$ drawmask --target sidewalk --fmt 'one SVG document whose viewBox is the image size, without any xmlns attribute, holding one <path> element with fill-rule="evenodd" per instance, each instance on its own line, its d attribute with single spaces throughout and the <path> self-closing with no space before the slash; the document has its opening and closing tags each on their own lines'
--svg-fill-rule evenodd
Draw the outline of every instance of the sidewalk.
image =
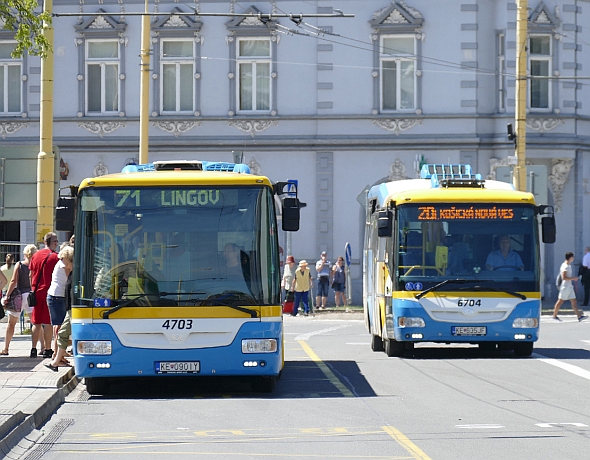
<svg viewBox="0 0 590 460">
<path fill-rule="evenodd" d="M 43 424 L 64 401 L 66 396 L 74 389 L 78 382 L 74 375 L 74 367 L 60 367 L 57 372 L 51 371 L 42 364 L 51 362 L 49 359 L 37 358 L 30 358 L 31 342 L 30 334 L 20 335 L 20 326 L 17 322 L 15 329 L 15 334 L 11 342 L 8 356 L 0 356 L 0 456 L 5 457 L 22 440 Z M 4 348 L 4 340 L 7 323 L 6 318 L 0 321 L 0 349 Z"/>
</svg>

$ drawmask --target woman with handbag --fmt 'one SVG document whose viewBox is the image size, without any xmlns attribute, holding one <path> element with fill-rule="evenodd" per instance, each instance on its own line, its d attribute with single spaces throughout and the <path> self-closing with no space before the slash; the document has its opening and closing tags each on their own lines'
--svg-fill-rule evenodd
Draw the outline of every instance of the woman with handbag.
<svg viewBox="0 0 590 460">
<path fill-rule="evenodd" d="M 30 293 L 30 282 L 28 265 L 32 256 L 37 250 L 35 245 L 30 244 L 23 249 L 24 260 L 16 263 L 13 275 L 6 291 L 6 296 L 2 301 L 8 313 L 8 323 L 6 332 L 4 348 L 0 353 L 0 355 L 7 356 L 9 353 L 9 345 L 14 334 L 15 326 L 23 308 L 29 314 L 27 302 L 28 291 Z M 18 299 L 20 296 L 20 303 Z"/>
</svg>

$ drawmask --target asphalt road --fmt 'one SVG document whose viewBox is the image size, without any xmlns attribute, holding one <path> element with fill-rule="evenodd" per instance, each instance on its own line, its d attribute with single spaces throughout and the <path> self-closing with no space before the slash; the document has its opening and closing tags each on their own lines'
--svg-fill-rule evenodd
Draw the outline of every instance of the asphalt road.
<svg viewBox="0 0 590 460">
<path fill-rule="evenodd" d="M 120 459 L 157 458 L 167 454 L 170 458 L 243 459 L 455 459 L 459 458 L 488 459 L 518 458 L 537 459 L 586 459 L 590 454 L 590 322 L 578 323 L 572 316 L 557 324 L 543 317 L 541 338 L 532 358 L 517 358 L 509 351 L 482 356 L 476 347 L 427 345 L 417 347 L 413 356 L 393 358 L 371 351 L 369 336 L 361 320 L 299 318 L 286 317 L 286 366 L 274 394 L 251 393 L 248 383 L 233 379 L 131 381 L 115 388 L 117 394 L 106 397 L 90 397 L 81 383 L 44 428 L 41 437 L 27 455 L 45 459 L 114 458 Z"/>
</svg>

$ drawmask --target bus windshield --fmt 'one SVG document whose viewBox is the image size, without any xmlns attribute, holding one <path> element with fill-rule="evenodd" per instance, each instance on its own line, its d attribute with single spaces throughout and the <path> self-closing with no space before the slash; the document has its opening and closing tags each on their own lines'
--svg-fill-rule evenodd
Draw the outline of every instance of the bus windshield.
<svg viewBox="0 0 590 460">
<path fill-rule="evenodd" d="M 276 220 L 272 192 L 267 186 L 183 186 L 169 187 L 127 187 L 88 188 L 81 190 L 78 202 L 76 253 L 76 269 L 74 275 L 75 297 L 80 305 L 93 305 L 94 299 L 110 299 L 112 304 L 165 306 L 186 305 L 275 305 L 279 303 L 279 266 Z"/>
<path fill-rule="evenodd" d="M 513 291 L 537 291 L 539 286 L 537 239 L 538 235 L 536 216 L 532 205 L 502 204 L 485 204 L 481 203 L 454 205 L 436 203 L 403 205 L 397 208 L 397 243 L 393 249 L 397 266 L 392 267 L 399 290 L 417 290 L 425 289 L 446 280 L 466 280 L 470 282 L 462 288 L 455 283 L 446 283 L 440 290 L 472 289 L 474 285 Z"/>
</svg>

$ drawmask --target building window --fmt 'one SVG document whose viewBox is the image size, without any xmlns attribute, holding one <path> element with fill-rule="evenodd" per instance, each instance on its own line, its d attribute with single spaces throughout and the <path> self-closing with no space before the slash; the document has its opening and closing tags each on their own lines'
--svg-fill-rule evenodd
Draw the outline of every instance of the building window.
<svg viewBox="0 0 590 460">
<path fill-rule="evenodd" d="M 188 113 L 194 111 L 194 76 L 195 72 L 194 65 L 194 40 L 190 39 L 184 40 L 179 39 L 175 40 L 162 40 L 161 45 L 160 65 L 161 83 L 161 100 L 162 114 Z"/>
<path fill-rule="evenodd" d="M 415 38 L 412 36 L 381 36 L 380 52 L 381 86 L 381 111 L 399 111 L 414 110 L 416 106 L 416 78 L 415 73 L 416 65 Z"/>
<path fill-rule="evenodd" d="M 529 88 L 529 105 L 530 109 L 551 110 L 551 83 L 550 78 L 552 71 L 552 44 L 550 35 L 531 35 L 529 39 L 529 59 L 528 59 L 530 79 Z"/>
<path fill-rule="evenodd" d="M 4 41 L 0 43 L 0 113 L 8 115 L 12 114 L 16 114 L 20 115 L 22 111 L 22 59 L 12 59 L 11 54 L 16 45 L 16 42 L 10 41 Z"/>
<path fill-rule="evenodd" d="M 115 40 L 87 40 L 86 45 L 86 105 L 88 114 L 107 114 L 119 112 L 119 43 Z"/>
<path fill-rule="evenodd" d="M 237 59 L 238 77 L 237 81 L 238 107 L 239 112 L 250 111 L 248 112 L 261 111 L 268 112 L 271 107 L 271 44 L 269 38 L 240 38 L 238 41 Z"/>
<path fill-rule="evenodd" d="M 498 34 L 497 39 L 498 60 L 497 65 L 497 72 L 498 78 L 497 82 L 498 92 L 498 108 L 500 112 L 505 112 L 506 108 L 506 70 L 505 47 L 505 34 Z"/>
<path fill-rule="evenodd" d="M 394 1 L 388 6 L 373 13 L 373 17 L 369 22 L 373 30 L 371 37 L 373 44 L 373 68 L 371 75 L 373 82 L 373 103 L 372 114 L 399 112 L 404 113 L 412 112 L 418 115 L 422 115 L 421 100 L 421 82 L 422 68 L 421 64 L 422 44 L 425 37 L 422 31 L 424 19 L 421 13 L 415 8 L 409 5 L 404 1 Z"/>
</svg>

